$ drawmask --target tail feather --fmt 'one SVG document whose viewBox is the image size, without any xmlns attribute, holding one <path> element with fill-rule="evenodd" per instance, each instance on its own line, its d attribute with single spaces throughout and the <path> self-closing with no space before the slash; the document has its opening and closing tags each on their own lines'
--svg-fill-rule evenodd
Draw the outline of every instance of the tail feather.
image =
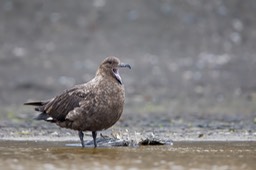
<svg viewBox="0 0 256 170">
<path fill-rule="evenodd" d="M 36 111 L 43 112 L 44 110 L 44 106 L 49 102 L 47 101 L 37 101 L 33 102 L 27 102 L 23 104 L 26 105 L 36 106 L 35 109 Z"/>
<path fill-rule="evenodd" d="M 31 102 L 27 102 L 23 104 L 26 105 L 36 106 L 35 109 L 37 111 L 41 112 L 38 116 L 34 117 L 34 120 L 43 120 L 48 122 L 52 122 L 52 123 L 56 122 L 55 120 L 44 111 L 44 106 L 50 101 L 35 101 Z"/>
<path fill-rule="evenodd" d="M 46 103 L 41 101 L 37 101 L 35 102 L 27 102 L 23 104 L 25 105 L 38 106 L 42 106 Z"/>
</svg>

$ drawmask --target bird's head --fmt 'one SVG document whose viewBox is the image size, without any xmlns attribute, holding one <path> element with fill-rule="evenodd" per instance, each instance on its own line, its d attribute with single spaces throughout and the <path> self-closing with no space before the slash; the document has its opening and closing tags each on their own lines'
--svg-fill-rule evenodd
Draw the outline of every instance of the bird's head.
<svg viewBox="0 0 256 170">
<path fill-rule="evenodd" d="M 131 66 L 128 64 L 121 63 L 119 59 L 117 57 L 111 56 L 103 60 L 103 61 L 99 67 L 98 71 L 97 71 L 96 75 L 99 74 L 103 76 L 111 76 L 115 78 L 118 82 L 118 83 L 122 84 L 122 80 L 120 75 L 119 72 L 119 68 L 123 68 L 127 67 L 127 68 L 131 69 Z"/>
</svg>

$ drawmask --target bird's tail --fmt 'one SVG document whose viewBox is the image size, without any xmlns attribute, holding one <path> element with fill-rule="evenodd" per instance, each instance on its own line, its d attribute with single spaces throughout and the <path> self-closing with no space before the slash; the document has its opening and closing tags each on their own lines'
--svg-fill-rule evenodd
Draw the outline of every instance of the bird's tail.
<svg viewBox="0 0 256 170">
<path fill-rule="evenodd" d="M 47 101 L 36 101 L 32 102 L 27 102 L 23 104 L 26 105 L 36 106 L 35 109 L 36 111 L 43 112 L 44 106 L 49 102 Z"/>
<path fill-rule="evenodd" d="M 27 102 L 23 104 L 25 105 L 38 106 L 42 106 L 47 102 L 38 101 L 34 101 L 36 102 Z"/>
<path fill-rule="evenodd" d="M 45 102 L 39 101 L 35 101 L 33 102 L 27 102 L 23 104 L 25 105 L 38 106 L 34 108 L 36 109 L 34 110 L 41 112 L 43 112 L 38 115 L 39 116 L 34 117 L 35 120 L 44 120 L 50 122 L 55 122 L 55 121 L 52 117 L 45 113 L 43 109 L 44 105 L 48 103 L 46 100 L 46 102 L 44 101 Z"/>
</svg>

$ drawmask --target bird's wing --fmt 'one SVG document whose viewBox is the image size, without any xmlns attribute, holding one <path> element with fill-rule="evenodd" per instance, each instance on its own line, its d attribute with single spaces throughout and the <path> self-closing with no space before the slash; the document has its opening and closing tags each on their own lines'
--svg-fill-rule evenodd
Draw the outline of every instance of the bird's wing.
<svg viewBox="0 0 256 170">
<path fill-rule="evenodd" d="M 69 112 L 73 111 L 75 109 L 80 107 L 80 102 L 86 99 L 91 92 L 87 88 L 87 91 L 85 88 L 75 87 L 75 88 L 68 90 L 61 94 L 62 95 L 57 96 L 48 102 L 43 108 L 43 112 L 53 118 L 53 120 L 60 121 L 64 121 Z"/>
<path fill-rule="evenodd" d="M 80 119 L 84 116 L 81 117 L 81 115 L 85 115 L 89 117 L 97 111 L 97 109 L 95 110 L 97 102 L 96 96 L 95 93 L 91 92 L 87 94 L 87 95 L 83 100 L 79 101 L 79 106 L 76 107 L 72 110 L 66 115 L 66 119 L 69 120 L 74 121 L 78 119 Z"/>
</svg>

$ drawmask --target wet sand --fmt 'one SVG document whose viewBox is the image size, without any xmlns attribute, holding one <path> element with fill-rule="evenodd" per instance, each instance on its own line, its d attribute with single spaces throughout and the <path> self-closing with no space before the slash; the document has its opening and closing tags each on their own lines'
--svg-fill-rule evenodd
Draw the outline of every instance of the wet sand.
<svg viewBox="0 0 256 170">
<path fill-rule="evenodd" d="M 88 147 L 84 148 L 69 146 L 75 142 L 55 142 L 15 141 L 0 141 L 0 163 L 6 170 L 13 169 L 182 169 L 212 169 L 227 170 L 225 169 L 241 170 L 245 169 L 248 170 L 256 168 L 256 142 L 176 142 L 171 146 L 150 146 L 128 147 L 102 147 L 96 148 Z"/>
</svg>

